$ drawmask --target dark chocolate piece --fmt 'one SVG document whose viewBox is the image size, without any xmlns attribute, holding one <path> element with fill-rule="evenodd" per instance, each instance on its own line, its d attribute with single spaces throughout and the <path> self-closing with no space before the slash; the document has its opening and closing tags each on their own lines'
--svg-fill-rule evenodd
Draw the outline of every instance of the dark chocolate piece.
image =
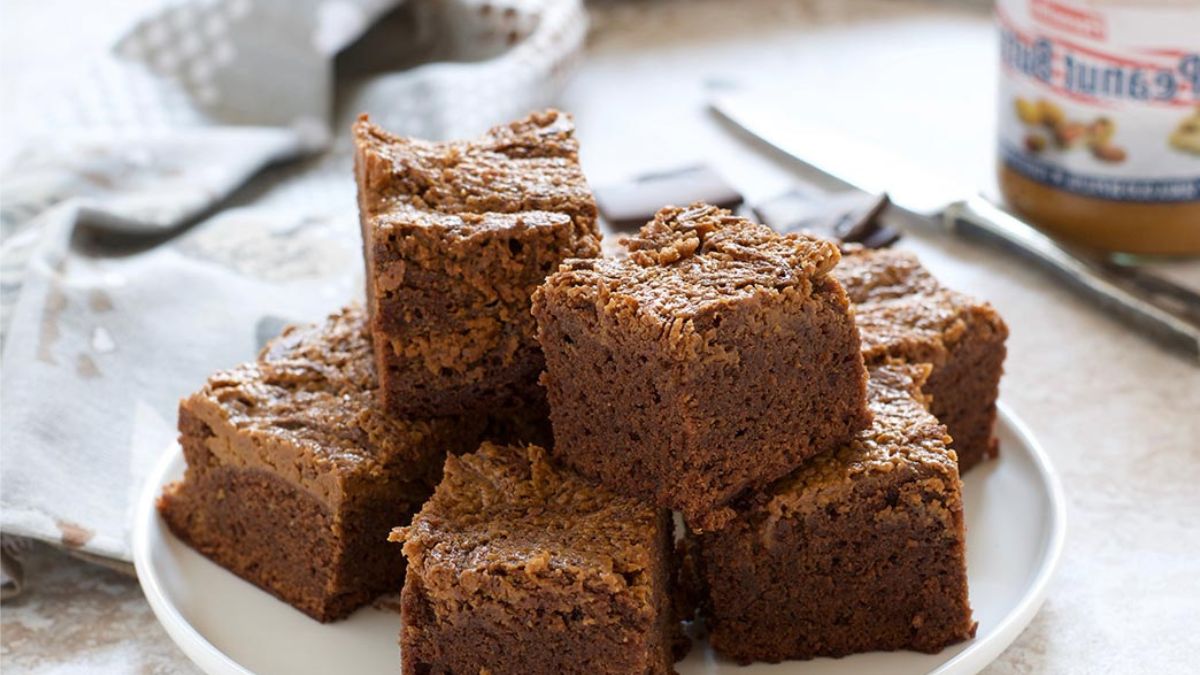
<svg viewBox="0 0 1200 675">
<path fill-rule="evenodd" d="M 779 232 L 803 232 L 842 243 L 859 243 L 870 248 L 888 247 L 900 238 L 899 232 L 881 223 L 880 216 L 890 203 L 886 194 L 874 195 L 855 190 L 835 193 L 827 193 L 811 188 L 796 188 L 754 206 L 753 211 L 761 221 Z"/>
<path fill-rule="evenodd" d="M 624 182 L 596 188 L 596 200 L 602 216 L 613 229 L 619 231 L 630 231 L 638 229 L 652 219 L 657 211 L 666 205 L 684 205 L 696 202 L 704 202 L 729 210 L 736 210 L 743 202 L 743 197 L 716 172 L 708 166 L 700 165 L 640 176 Z"/>
</svg>

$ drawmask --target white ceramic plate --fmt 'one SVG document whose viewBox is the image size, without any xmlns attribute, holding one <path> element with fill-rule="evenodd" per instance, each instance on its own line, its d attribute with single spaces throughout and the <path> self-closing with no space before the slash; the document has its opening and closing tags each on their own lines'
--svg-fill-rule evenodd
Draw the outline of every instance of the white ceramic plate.
<svg viewBox="0 0 1200 675">
<path fill-rule="evenodd" d="M 819 675 L 936 673 L 942 675 L 975 673 L 996 658 L 1018 635 L 1038 611 L 1061 552 L 1065 534 L 1065 510 L 1061 487 L 1049 460 L 1027 429 L 1002 405 L 998 430 L 1002 451 L 1000 459 L 975 468 L 964 480 L 970 595 L 979 628 L 976 638 L 933 655 L 904 652 L 862 654 L 844 658 L 741 667 L 717 658 L 702 644 L 677 666 L 681 675 L 726 673 L 740 675 L 790 674 Z M 394 674 L 401 671 L 397 639 L 400 617 L 393 611 L 366 607 L 343 622 L 322 625 L 200 556 L 171 535 L 153 507 L 163 484 L 181 477 L 185 463 L 177 446 L 171 448 L 152 474 L 139 501 L 133 533 L 134 558 L 141 585 L 158 619 L 187 655 L 211 674 L 278 673 L 294 674 L 344 672 Z"/>
</svg>

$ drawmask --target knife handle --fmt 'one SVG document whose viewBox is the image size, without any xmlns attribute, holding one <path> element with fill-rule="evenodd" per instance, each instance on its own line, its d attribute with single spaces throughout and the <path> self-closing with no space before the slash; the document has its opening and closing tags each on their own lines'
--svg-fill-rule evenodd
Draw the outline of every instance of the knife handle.
<svg viewBox="0 0 1200 675">
<path fill-rule="evenodd" d="M 959 234 L 998 243 L 1008 249 L 1040 264 L 1066 281 L 1077 290 L 1106 307 L 1152 336 L 1187 353 L 1200 365 L 1200 323 L 1192 320 L 1184 313 L 1157 301 L 1155 297 L 1135 284 L 1129 284 L 1102 265 L 1068 249 L 1023 221 L 982 197 L 975 197 L 949 205 L 943 215 L 947 226 Z"/>
</svg>

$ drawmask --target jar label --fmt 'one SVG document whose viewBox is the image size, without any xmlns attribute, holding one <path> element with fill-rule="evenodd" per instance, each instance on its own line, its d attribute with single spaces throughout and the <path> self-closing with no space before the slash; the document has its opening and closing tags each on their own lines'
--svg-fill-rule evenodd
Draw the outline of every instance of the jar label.
<svg viewBox="0 0 1200 675">
<path fill-rule="evenodd" d="M 1099 2 L 1084 0 L 998 0 L 997 9 L 1001 48 L 999 154 L 1008 166 L 1034 180 L 1069 192 L 1108 200 L 1150 202 L 1200 201 L 1200 3 Z"/>
</svg>

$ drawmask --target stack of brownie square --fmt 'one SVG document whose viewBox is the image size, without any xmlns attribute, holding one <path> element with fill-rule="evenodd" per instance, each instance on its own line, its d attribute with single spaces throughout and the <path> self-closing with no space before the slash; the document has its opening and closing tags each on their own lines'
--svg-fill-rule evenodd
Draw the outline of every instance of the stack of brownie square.
<svg viewBox="0 0 1200 675">
<path fill-rule="evenodd" d="M 927 410 L 928 398 L 921 390 L 936 362 L 944 370 L 948 360 L 915 349 L 916 335 L 906 332 L 910 352 L 864 351 L 850 302 L 836 272 L 841 254 L 834 243 L 799 235 L 782 235 L 716 207 L 700 204 L 663 209 L 627 243 L 625 259 L 568 261 L 534 296 L 555 440 L 554 457 L 613 490 L 682 512 L 695 597 L 715 650 L 740 661 L 774 661 L 906 648 L 932 652 L 974 634 L 967 595 L 961 489 L 957 463 L 946 428 Z M 933 342 L 957 342 L 933 331 L 949 318 L 921 315 Z M 880 280 L 864 270 L 860 288 Z M 924 290 L 932 297 L 937 286 L 929 279 Z"/>
<path fill-rule="evenodd" d="M 392 528 L 407 523 L 439 483 L 447 454 L 474 451 L 485 440 L 550 442 L 544 394 L 536 381 L 544 367 L 529 308 L 532 291 L 564 260 L 599 254 L 596 206 L 579 167 L 572 122 L 566 115 L 551 110 L 495 129 L 474 142 L 433 143 L 393 137 L 362 118 L 354 128 L 367 287 L 367 309 L 351 305 L 318 326 L 289 329 L 264 349 L 256 362 L 213 375 L 202 390 L 180 402 L 180 437 L 188 467 L 183 480 L 166 488 L 158 507 L 175 535 L 220 564 L 322 622 L 340 619 L 383 593 L 399 590 L 406 568 L 400 547 L 386 541 Z"/>
<path fill-rule="evenodd" d="M 715 651 L 744 663 L 899 649 L 935 651 L 974 634 L 966 582 L 960 471 L 996 452 L 992 432 L 1006 328 L 991 308 L 940 286 L 909 254 L 841 249 L 832 242 L 797 234 L 785 235 L 707 204 L 663 208 L 615 257 L 600 257 L 596 208 L 579 165 L 571 120 L 551 110 L 495 130 L 475 141 L 434 143 L 394 137 L 362 120 L 355 126 L 356 168 L 367 277 L 367 309 L 347 308 L 319 327 L 289 329 L 252 364 L 218 374 L 181 405 L 180 429 L 188 467 L 184 480 L 166 489 L 160 507 L 172 530 L 207 556 L 322 621 L 342 617 L 403 580 L 401 646 L 404 673 L 670 672 L 687 647 L 680 622 L 701 618 Z"/>
</svg>

